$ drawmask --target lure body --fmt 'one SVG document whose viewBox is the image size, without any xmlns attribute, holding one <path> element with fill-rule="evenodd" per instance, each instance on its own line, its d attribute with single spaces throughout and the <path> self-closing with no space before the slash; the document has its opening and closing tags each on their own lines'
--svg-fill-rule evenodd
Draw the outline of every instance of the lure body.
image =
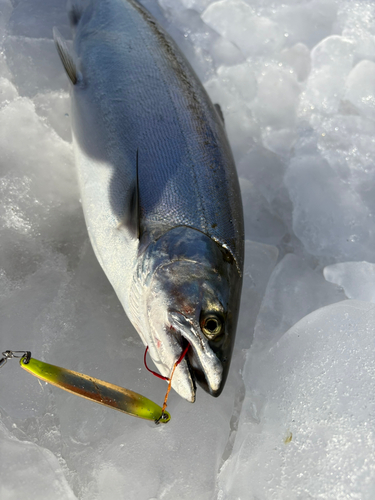
<svg viewBox="0 0 375 500">
<path fill-rule="evenodd" d="M 73 140 L 83 209 L 90 238 L 96 255 L 130 319 L 140 335 L 159 371 L 167 377 L 188 340 L 192 347 L 188 353 L 189 361 L 184 360 L 175 371 L 173 386 L 182 397 L 195 401 L 195 379 L 214 396 L 221 392 L 229 365 L 236 327 L 242 282 L 243 256 L 243 215 L 238 179 L 222 120 L 192 69 L 173 41 L 158 25 L 154 18 L 135 0 L 75 0 L 70 3 L 70 17 L 74 31 L 73 50 L 70 54 L 57 32 L 55 39 L 60 56 L 71 81 L 71 95 Z"/>
<path fill-rule="evenodd" d="M 53 385 L 79 396 L 125 413 L 141 418 L 162 423 L 167 423 L 170 419 L 170 415 L 159 406 L 147 398 L 137 393 L 83 374 L 43 362 L 30 357 L 27 358 L 23 357 L 20 361 L 20 366 L 25 370 L 37 377 Z"/>
</svg>

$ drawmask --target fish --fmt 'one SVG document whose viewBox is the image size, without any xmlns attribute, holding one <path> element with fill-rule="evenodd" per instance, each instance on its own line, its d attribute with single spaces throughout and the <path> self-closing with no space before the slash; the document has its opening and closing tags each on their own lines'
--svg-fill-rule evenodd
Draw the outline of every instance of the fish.
<svg viewBox="0 0 375 500">
<path fill-rule="evenodd" d="M 243 212 L 238 177 L 220 108 L 212 103 L 196 74 L 174 41 L 149 12 L 137 0 L 70 0 L 67 9 L 74 37 L 71 47 L 55 27 L 53 32 L 56 48 L 70 82 L 72 137 L 82 205 L 89 237 L 96 256 L 131 322 L 140 336 L 160 374 L 169 377 L 174 364 L 189 343 L 188 354 L 175 370 L 172 387 L 184 399 L 194 403 L 198 384 L 215 398 L 223 390 L 230 364 L 238 319 L 244 263 L 244 233 Z"/>
</svg>

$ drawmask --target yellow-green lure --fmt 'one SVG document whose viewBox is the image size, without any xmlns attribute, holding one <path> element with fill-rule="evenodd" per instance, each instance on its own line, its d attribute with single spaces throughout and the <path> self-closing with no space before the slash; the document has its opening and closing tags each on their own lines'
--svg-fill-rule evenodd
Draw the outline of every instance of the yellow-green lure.
<svg viewBox="0 0 375 500">
<path fill-rule="evenodd" d="M 170 415 L 158 405 L 145 397 L 132 391 L 100 380 L 83 374 L 40 361 L 31 357 L 31 353 L 27 351 L 6 351 L 2 353 L 4 358 L 0 360 L 0 367 L 4 365 L 8 359 L 16 357 L 20 358 L 20 366 L 25 370 L 37 377 L 45 381 L 69 392 L 111 408 L 121 411 L 130 415 L 159 423 L 167 423 L 170 419 Z"/>
</svg>

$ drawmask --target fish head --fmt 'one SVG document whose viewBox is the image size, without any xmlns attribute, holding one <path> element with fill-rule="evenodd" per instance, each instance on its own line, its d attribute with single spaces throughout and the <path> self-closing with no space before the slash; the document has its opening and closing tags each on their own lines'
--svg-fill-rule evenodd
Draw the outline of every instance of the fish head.
<svg viewBox="0 0 375 500">
<path fill-rule="evenodd" d="M 227 252 L 206 235 L 190 228 L 187 232 L 179 231 L 181 239 L 177 242 L 173 238 L 162 264 L 155 269 L 148 289 L 147 306 L 148 331 L 150 354 L 155 364 L 163 375 L 169 377 L 173 367 L 186 346 L 190 345 L 187 355 L 183 361 L 177 366 L 172 379 L 172 387 L 184 398 L 191 402 L 195 402 L 196 382 L 213 396 L 218 396 L 223 389 L 229 368 L 236 330 L 242 279 L 233 259 L 228 258 Z"/>
</svg>

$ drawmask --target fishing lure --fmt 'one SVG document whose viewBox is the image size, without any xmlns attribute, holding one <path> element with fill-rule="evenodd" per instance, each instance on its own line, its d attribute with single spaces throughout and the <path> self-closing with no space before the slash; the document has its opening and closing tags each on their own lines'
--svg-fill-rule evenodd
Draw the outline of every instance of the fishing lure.
<svg viewBox="0 0 375 500">
<path fill-rule="evenodd" d="M 170 419 L 170 415 L 165 409 L 167 401 L 169 390 L 164 401 L 163 408 L 147 398 L 137 393 L 119 386 L 73 371 L 64 368 L 49 364 L 31 357 L 31 351 L 11 351 L 9 350 L 2 353 L 3 357 L 0 361 L 0 368 L 4 366 L 9 359 L 16 358 L 20 358 L 20 365 L 24 370 L 40 379 L 45 381 L 62 389 L 79 396 L 136 417 L 152 421 L 156 423 L 168 423 Z M 179 364 L 179 360 L 174 364 L 174 369 Z M 170 384 L 173 375 L 173 371 L 170 380 Z"/>
</svg>

